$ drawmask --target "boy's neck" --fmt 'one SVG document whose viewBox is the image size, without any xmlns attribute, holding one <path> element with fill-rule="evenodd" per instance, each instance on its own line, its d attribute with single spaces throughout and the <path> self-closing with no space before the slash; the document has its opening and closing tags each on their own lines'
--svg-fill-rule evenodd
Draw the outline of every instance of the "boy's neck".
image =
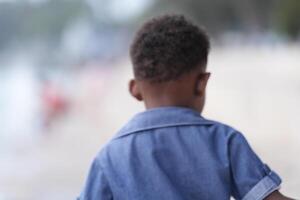
<svg viewBox="0 0 300 200">
<path fill-rule="evenodd" d="M 198 77 L 201 73 L 200 69 L 199 72 L 195 72 L 184 75 L 174 81 L 165 82 L 159 83 L 153 83 L 145 81 L 138 81 L 138 86 L 141 92 L 141 96 L 147 110 L 148 109 L 162 107 L 168 107 L 172 106 L 181 107 L 185 107 L 193 109 L 199 111 L 201 114 L 204 103 L 205 97 L 204 93 L 200 95 L 196 91 L 198 88 L 198 82 L 199 84 Z"/>
<path fill-rule="evenodd" d="M 150 87 L 152 88 L 145 88 L 146 94 L 144 92 L 144 100 L 145 108 L 148 109 L 163 107 L 185 107 L 200 111 L 201 112 L 201 110 L 199 110 L 195 104 L 195 99 L 191 97 L 190 91 L 186 88 L 179 88 L 180 86 L 182 87 L 182 85 L 178 86 L 174 85 L 169 85 L 167 86 L 163 86 L 156 88 Z"/>
<path fill-rule="evenodd" d="M 173 102 L 173 100 L 170 101 L 168 98 L 163 99 L 165 100 L 157 101 L 145 102 L 145 107 L 147 110 L 150 109 L 164 107 L 183 107 L 190 108 L 196 110 L 200 112 L 195 106 L 187 104 L 183 102 Z"/>
</svg>

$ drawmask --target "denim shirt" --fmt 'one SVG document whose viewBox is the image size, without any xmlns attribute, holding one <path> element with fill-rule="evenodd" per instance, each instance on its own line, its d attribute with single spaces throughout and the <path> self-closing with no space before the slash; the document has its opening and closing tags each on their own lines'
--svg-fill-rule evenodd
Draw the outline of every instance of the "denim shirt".
<svg viewBox="0 0 300 200">
<path fill-rule="evenodd" d="M 260 200 L 279 188 L 281 181 L 277 174 L 261 161 L 251 148 L 242 134 L 229 126 L 203 118 L 197 111 L 188 108 L 178 107 L 162 107 L 147 110 L 134 116 L 99 153 L 93 161 L 85 186 L 78 200 L 197 200 L 228 200 L 232 197 L 244 200 Z"/>
</svg>

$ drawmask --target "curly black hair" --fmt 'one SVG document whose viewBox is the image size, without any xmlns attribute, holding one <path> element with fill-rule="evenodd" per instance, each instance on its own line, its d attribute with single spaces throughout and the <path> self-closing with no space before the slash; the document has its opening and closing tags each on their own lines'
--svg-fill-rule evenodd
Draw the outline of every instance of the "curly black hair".
<svg viewBox="0 0 300 200">
<path fill-rule="evenodd" d="M 176 80 L 182 75 L 193 70 L 199 65 L 203 67 L 206 66 L 208 54 L 210 46 L 209 39 L 205 31 L 188 20 L 182 15 L 164 15 L 152 19 L 146 22 L 137 32 L 130 49 L 130 55 L 133 67 L 135 77 L 139 80 L 146 80 L 152 82 L 164 82 Z"/>
</svg>

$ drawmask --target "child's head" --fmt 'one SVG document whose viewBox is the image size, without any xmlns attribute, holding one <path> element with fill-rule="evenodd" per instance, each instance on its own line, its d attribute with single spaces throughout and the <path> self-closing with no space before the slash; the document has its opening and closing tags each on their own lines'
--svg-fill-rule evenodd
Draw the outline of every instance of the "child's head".
<svg viewBox="0 0 300 200">
<path fill-rule="evenodd" d="M 143 100 L 147 108 L 166 106 L 182 106 L 194 108 L 201 112 L 204 104 L 206 84 L 210 74 L 206 72 L 206 67 L 209 49 L 209 40 L 204 30 L 203 30 L 189 21 L 182 15 L 164 15 L 150 20 L 143 25 L 137 33 L 131 46 L 130 55 L 133 66 L 134 75 L 135 79 L 130 81 L 130 91 L 133 96 L 139 100 Z"/>
</svg>

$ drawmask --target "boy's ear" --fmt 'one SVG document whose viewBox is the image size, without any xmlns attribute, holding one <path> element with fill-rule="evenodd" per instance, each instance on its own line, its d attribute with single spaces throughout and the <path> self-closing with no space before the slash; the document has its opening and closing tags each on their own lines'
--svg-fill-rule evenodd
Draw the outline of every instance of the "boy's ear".
<svg viewBox="0 0 300 200">
<path fill-rule="evenodd" d="M 204 96 L 208 80 L 209 80 L 210 74 L 210 73 L 205 72 L 207 73 L 202 73 L 198 75 L 196 83 L 195 92 L 196 95 Z"/>
<path fill-rule="evenodd" d="M 129 91 L 131 95 L 139 101 L 142 101 L 143 99 L 142 95 L 140 91 L 137 83 L 135 79 L 131 79 L 129 82 Z"/>
</svg>

